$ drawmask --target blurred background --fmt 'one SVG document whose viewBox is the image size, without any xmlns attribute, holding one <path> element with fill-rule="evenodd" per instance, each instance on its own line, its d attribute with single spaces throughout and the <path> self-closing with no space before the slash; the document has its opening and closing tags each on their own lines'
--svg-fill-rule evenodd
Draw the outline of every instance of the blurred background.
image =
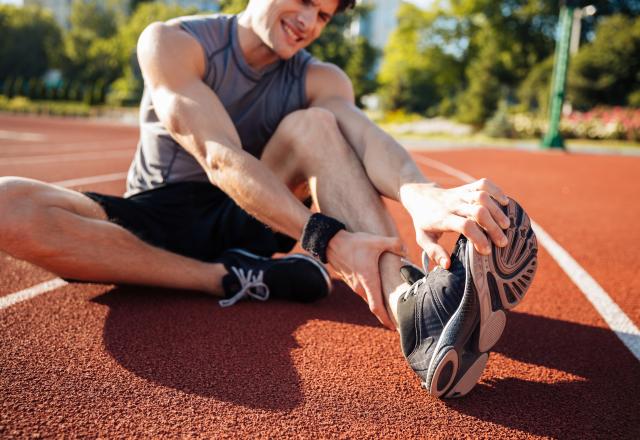
<svg viewBox="0 0 640 440">
<path fill-rule="evenodd" d="M 565 2 L 538 0 L 412 0 L 360 0 L 357 9 L 335 17 L 317 42 L 308 49 L 318 58 L 338 64 L 351 76 L 359 105 L 390 132 L 407 136 L 482 137 L 528 139 L 540 138 L 548 129 L 552 76 L 561 9 L 570 7 L 571 20 L 568 69 L 559 129 L 564 137 L 640 146 L 640 0 Z M 152 1 L 130 0 L 0 0 L 0 111 L 62 115 L 135 118 L 135 108 L 139 102 L 143 87 L 135 52 L 137 37 L 148 23 L 183 15 L 239 12 L 247 0 L 182 0 Z"/>
</svg>

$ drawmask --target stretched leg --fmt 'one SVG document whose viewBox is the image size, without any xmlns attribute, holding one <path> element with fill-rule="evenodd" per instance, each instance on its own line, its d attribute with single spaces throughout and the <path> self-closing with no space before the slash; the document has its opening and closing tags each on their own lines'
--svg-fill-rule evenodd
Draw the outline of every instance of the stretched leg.
<svg viewBox="0 0 640 440">
<path fill-rule="evenodd" d="M 100 205 L 81 193 L 29 179 L 10 177 L 2 177 L 0 181 L 0 249 L 17 258 L 25 260 L 42 267 L 62 277 L 90 281 L 137 284 L 202 291 L 222 296 L 221 280 L 226 271 L 222 265 L 205 263 L 154 247 L 144 242 L 127 230 L 110 222 Z"/>
<path fill-rule="evenodd" d="M 261 160 L 293 190 L 308 183 L 310 188 L 310 192 L 321 211 L 341 220 L 353 231 L 366 232 L 384 236 L 398 236 L 397 229 L 380 196 L 371 183 L 359 159 L 342 134 L 332 113 L 322 109 L 312 108 L 290 114 L 281 123 L 265 149 Z M 396 322 L 396 304 L 399 294 L 408 287 L 400 277 L 401 258 L 395 255 L 386 253 L 381 256 L 379 264 L 384 297 L 387 308 Z"/>
</svg>

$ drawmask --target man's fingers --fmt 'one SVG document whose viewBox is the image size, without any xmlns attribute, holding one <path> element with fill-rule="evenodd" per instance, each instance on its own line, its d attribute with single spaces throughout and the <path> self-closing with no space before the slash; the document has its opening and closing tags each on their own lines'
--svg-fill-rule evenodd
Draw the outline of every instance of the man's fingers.
<svg viewBox="0 0 640 440">
<path fill-rule="evenodd" d="M 507 244 L 507 240 L 506 236 L 492 215 L 490 210 L 486 207 L 478 204 L 468 204 L 466 203 L 459 206 L 455 213 L 460 216 L 469 218 L 474 220 L 484 229 L 495 244 L 502 247 Z M 490 204 L 495 206 L 495 202 L 490 202 Z"/>
<path fill-rule="evenodd" d="M 381 292 L 381 287 L 378 275 L 371 278 L 361 277 L 361 281 L 366 293 L 368 305 L 370 310 L 384 326 L 392 330 L 396 329 L 389 315 L 384 303 Z"/>
<path fill-rule="evenodd" d="M 482 178 L 470 184 L 469 186 L 474 189 L 478 191 L 484 191 L 488 192 L 490 196 L 497 200 L 501 204 L 505 206 L 509 203 L 509 199 L 497 185 L 490 180 L 485 178 Z"/>
<path fill-rule="evenodd" d="M 430 260 L 434 262 L 443 268 L 447 269 L 450 264 L 450 257 L 444 248 L 439 244 L 435 238 L 423 232 L 418 234 L 417 235 L 416 240 L 418 244 L 426 253 Z"/>
<path fill-rule="evenodd" d="M 395 254 L 399 256 L 406 256 L 406 249 L 402 241 L 399 237 L 381 237 L 381 245 L 384 249 L 384 251 L 390 252 Z"/>
<path fill-rule="evenodd" d="M 464 235 L 473 243 L 476 250 L 483 255 L 489 255 L 491 252 L 490 244 L 486 236 L 476 221 L 458 216 L 452 215 L 447 220 L 452 230 L 456 231 Z"/>
</svg>

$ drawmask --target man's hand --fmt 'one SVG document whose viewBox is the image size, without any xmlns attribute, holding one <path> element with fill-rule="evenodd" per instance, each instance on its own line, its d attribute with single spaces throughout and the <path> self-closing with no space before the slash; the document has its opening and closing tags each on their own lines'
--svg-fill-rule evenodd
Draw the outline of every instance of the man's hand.
<svg viewBox="0 0 640 440">
<path fill-rule="evenodd" d="M 450 257 L 438 241 L 443 232 L 453 231 L 463 234 L 471 241 L 478 252 L 485 255 L 490 254 L 491 248 L 487 236 L 499 247 L 507 246 L 507 238 L 503 232 L 509 225 L 509 220 L 497 204 L 508 205 L 508 199 L 500 188 L 486 178 L 468 184 L 450 189 L 442 189 L 433 184 L 414 184 L 404 185 L 400 192 L 402 203 L 409 212 L 414 222 L 417 243 L 424 249 L 430 259 L 444 268 L 448 268 L 450 264 Z"/>
<path fill-rule="evenodd" d="M 379 320 L 382 324 L 395 331 L 394 325 L 385 306 L 379 269 L 379 258 L 385 252 L 390 252 L 401 256 L 405 255 L 402 241 L 396 237 L 383 237 L 362 232 L 352 233 L 343 230 L 336 234 L 329 243 L 327 256 L 330 264 L 353 290 L 361 296 L 369 305 L 370 310 Z"/>
</svg>

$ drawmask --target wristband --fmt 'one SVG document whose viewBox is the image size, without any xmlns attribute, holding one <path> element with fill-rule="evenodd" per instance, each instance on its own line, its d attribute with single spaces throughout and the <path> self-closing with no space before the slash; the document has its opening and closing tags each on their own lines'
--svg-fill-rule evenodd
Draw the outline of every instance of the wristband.
<svg viewBox="0 0 640 440">
<path fill-rule="evenodd" d="M 303 249 L 307 251 L 313 256 L 322 262 L 327 264 L 327 258 L 326 253 L 329 242 L 339 231 L 345 229 L 345 225 L 339 221 L 331 217 L 319 213 L 315 213 L 310 216 L 308 221 L 304 227 L 301 239 L 301 245 Z"/>
</svg>

